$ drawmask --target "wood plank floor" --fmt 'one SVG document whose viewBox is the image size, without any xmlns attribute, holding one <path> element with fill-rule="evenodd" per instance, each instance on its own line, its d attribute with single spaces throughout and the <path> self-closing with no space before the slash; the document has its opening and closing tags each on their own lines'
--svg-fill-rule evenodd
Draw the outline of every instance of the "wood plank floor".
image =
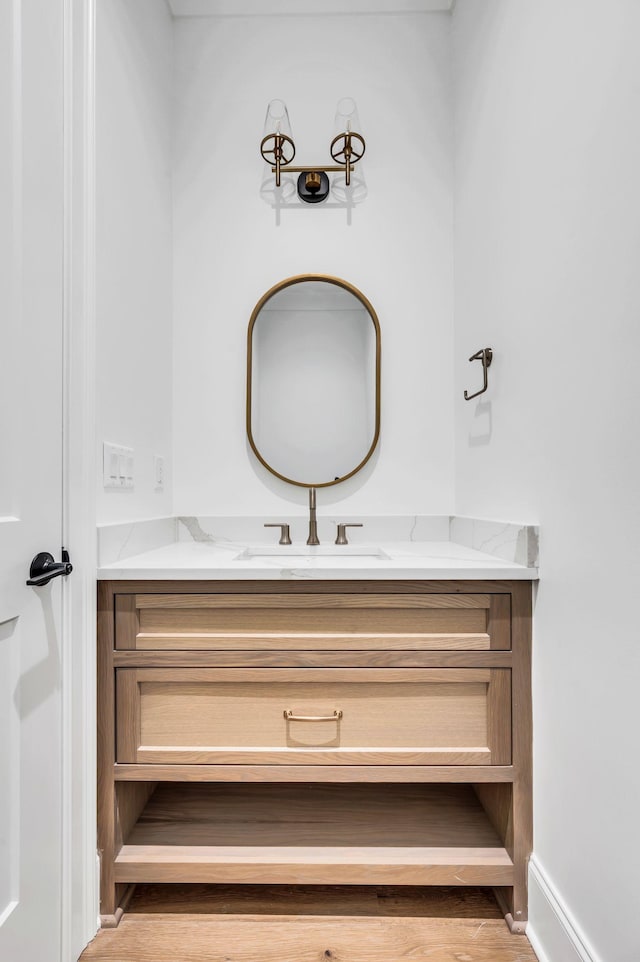
<svg viewBox="0 0 640 962">
<path fill-rule="evenodd" d="M 118 929 L 102 930 L 81 956 L 81 962 L 395 962 L 427 958 L 431 962 L 537 962 L 527 938 L 510 934 L 490 893 L 485 889 L 465 888 L 428 889 L 411 887 L 265 886 L 146 886 L 138 886 Z"/>
</svg>

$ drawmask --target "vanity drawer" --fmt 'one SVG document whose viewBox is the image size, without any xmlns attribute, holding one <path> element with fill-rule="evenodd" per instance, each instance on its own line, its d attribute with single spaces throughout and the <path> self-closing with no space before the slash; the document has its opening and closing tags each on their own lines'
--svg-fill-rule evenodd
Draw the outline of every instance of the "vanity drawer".
<svg viewBox="0 0 640 962">
<path fill-rule="evenodd" d="M 511 763 L 511 672 L 507 669 L 168 669 L 128 669 L 117 669 L 117 759 L 119 763 L 297 765 L 507 765 Z"/>
<path fill-rule="evenodd" d="M 511 648 L 510 594 L 358 594 L 126 594 L 116 596 L 115 628 L 116 649 L 153 651 L 198 650 L 362 651 L 381 650 L 391 651 L 450 650 L 478 651 Z"/>
</svg>

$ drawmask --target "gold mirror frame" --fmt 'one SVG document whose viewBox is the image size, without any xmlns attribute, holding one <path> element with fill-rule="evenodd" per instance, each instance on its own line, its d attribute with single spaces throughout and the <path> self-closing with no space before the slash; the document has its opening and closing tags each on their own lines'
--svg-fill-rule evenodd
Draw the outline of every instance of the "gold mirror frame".
<svg viewBox="0 0 640 962">
<path fill-rule="evenodd" d="M 252 450 L 259 462 L 272 474 L 287 483 L 306 488 L 319 488 L 332 486 L 344 482 L 359 472 L 370 459 L 378 443 L 380 432 L 381 333 L 378 317 L 370 301 L 353 285 L 337 277 L 319 274 L 303 274 L 288 278 L 275 285 L 264 294 L 257 303 L 251 315 L 248 328 L 247 341 L 246 421 L 247 436 Z M 283 475 L 270 466 L 259 452 L 252 433 L 251 420 L 252 390 L 252 340 L 254 327 L 261 310 L 271 297 L 289 287 L 306 281 L 323 282 L 332 284 L 353 294 L 368 312 L 374 327 L 376 340 L 375 379 L 375 425 L 372 443 L 366 455 L 358 465 L 350 472 L 337 480 L 319 483 L 296 481 Z"/>
</svg>

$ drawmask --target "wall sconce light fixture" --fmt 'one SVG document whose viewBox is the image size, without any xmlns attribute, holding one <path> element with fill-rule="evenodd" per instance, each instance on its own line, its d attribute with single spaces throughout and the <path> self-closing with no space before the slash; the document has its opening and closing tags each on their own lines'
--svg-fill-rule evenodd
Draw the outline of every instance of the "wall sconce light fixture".
<svg viewBox="0 0 640 962">
<path fill-rule="evenodd" d="M 281 191 L 283 198 L 288 198 L 297 190 L 298 196 L 306 203 L 317 204 L 327 199 L 331 187 L 341 200 L 362 200 L 366 195 L 366 186 L 361 168 L 355 173 L 357 164 L 365 153 L 366 145 L 360 129 L 357 107 L 353 98 L 343 98 L 337 105 L 334 136 L 330 144 L 330 154 L 336 165 L 308 166 L 291 166 L 296 150 L 286 105 L 280 100 L 272 100 L 268 105 L 260 151 L 267 165 L 262 185 L 262 192 Z M 299 174 L 296 184 L 289 174 Z M 334 175 L 331 184 L 329 178 L 330 173 Z"/>
</svg>

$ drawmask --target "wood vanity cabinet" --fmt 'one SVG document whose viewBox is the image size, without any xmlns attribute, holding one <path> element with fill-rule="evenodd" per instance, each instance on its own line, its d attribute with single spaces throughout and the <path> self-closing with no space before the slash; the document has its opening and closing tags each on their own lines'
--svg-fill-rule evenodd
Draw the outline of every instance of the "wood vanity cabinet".
<svg viewBox="0 0 640 962">
<path fill-rule="evenodd" d="M 494 887 L 512 931 L 523 931 L 527 916 L 526 874 L 531 845 L 531 714 L 530 695 L 531 583 L 501 581 L 127 582 L 99 582 L 99 770 L 98 789 L 103 925 L 116 925 L 132 884 L 147 882 L 333 884 L 485 885 Z"/>
</svg>

